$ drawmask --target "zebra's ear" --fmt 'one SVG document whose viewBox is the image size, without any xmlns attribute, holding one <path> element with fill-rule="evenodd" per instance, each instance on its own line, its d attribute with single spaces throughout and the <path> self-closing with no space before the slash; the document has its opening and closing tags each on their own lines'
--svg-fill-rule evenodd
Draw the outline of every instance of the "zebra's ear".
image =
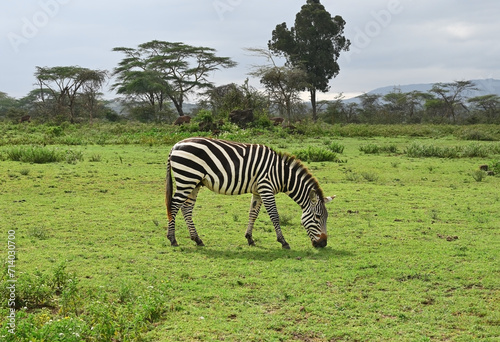
<svg viewBox="0 0 500 342">
<path fill-rule="evenodd" d="M 326 197 L 325 196 L 324 201 L 325 204 L 330 202 L 337 196 L 335 195 L 334 195 L 330 197 Z"/>
<path fill-rule="evenodd" d="M 315 190 L 314 189 L 310 191 L 309 196 L 310 199 L 313 204 L 316 204 L 318 200 L 317 194 Z"/>
</svg>

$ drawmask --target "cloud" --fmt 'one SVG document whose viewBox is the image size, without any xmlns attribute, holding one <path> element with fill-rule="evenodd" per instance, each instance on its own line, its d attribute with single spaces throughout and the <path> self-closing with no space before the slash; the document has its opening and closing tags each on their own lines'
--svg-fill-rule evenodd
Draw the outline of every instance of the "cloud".
<svg viewBox="0 0 500 342">
<path fill-rule="evenodd" d="M 260 0 L 190 0 L 186 1 L 160 0 L 105 2 L 94 0 L 40 0 L 29 4 L 13 1 L 1 1 L 0 11 L 6 14 L 0 24 L 0 62 L 4 67 L 0 81 L 0 90 L 21 98 L 33 88 L 35 66 L 77 65 L 99 69 L 113 69 L 123 56 L 110 50 L 118 46 L 134 47 L 150 40 L 180 41 L 188 44 L 215 48 L 219 55 L 230 57 L 240 65 L 236 68 L 216 72 L 213 79 L 218 84 L 243 83 L 252 64 L 264 63 L 259 58 L 248 56 L 243 47 L 265 47 L 275 26 L 283 22 L 291 27 L 305 0 L 277 0 L 272 2 Z M 360 92 L 387 85 L 488 77 L 500 78 L 500 40 L 498 36 L 500 11 L 497 0 L 470 1 L 442 0 L 372 0 L 322 0 L 322 4 L 333 15 L 341 15 L 347 23 L 345 33 L 352 43 L 351 52 L 341 54 L 339 76 L 331 82 L 333 92 Z M 19 36 L 17 50 L 12 43 L 12 33 Z M 253 85 L 259 86 L 258 80 L 250 80 Z"/>
</svg>

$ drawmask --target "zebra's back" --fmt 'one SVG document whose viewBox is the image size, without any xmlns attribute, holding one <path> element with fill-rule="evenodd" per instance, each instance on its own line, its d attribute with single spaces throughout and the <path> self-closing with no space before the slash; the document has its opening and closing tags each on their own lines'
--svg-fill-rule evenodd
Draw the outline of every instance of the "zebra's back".
<svg viewBox="0 0 500 342">
<path fill-rule="evenodd" d="M 170 157 L 172 168 L 178 189 L 183 186 L 189 186 L 200 182 L 209 189 L 217 193 L 231 195 L 250 193 L 256 193 L 256 184 L 264 177 L 268 177 L 276 167 L 277 162 L 281 160 L 280 156 L 273 150 L 263 145 L 247 144 L 204 138 L 190 138 L 177 143 L 173 148 Z"/>
</svg>

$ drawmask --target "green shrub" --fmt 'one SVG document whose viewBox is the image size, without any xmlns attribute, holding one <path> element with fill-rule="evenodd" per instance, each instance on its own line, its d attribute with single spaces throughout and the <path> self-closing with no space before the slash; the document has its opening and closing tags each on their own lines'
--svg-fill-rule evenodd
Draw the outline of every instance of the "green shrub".
<svg viewBox="0 0 500 342">
<path fill-rule="evenodd" d="M 364 179 L 369 182 L 375 182 L 377 181 L 379 177 L 376 173 L 372 172 L 362 172 L 361 174 Z"/>
<path fill-rule="evenodd" d="M 472 172 L 471 175 L 474 179 L 477 182 L 481 182 L 487 175 L 487 173 L 482 170 L 476 170 Z"/>
<path fill-rule="evenodd" d="M 303 149 L 296 152 L 294 154 L 297 158 L 303 161 L 310 162 L 336 161 L 339 161 L 337 154 L 327 149 L 316 147 L 309 146 L 307 149 Z"/>
<path fill-rule="evenodd" d="M 75 164 L 80 161 L 83 161 L 83 152 L 79 151 L 71 150 L 67 150 L 66 153 L 65 159 L 68 164 Z"/>
<path fill-rule="evenodd" d="M 491 141 L 496 140 L 494 136 L 490 133 L 480 126 L 475 126 L 477 127 L 466 127 L 462 129 L 456 134 L 459 139 L 466 140 L 487 141 Z"/>
<path fill-rule="evenodd" d="M 63 161 L 65 157 L 61 152 L 54 149 L 49 148 L 41 146 L 26 147 L 22 146 L 17 146 L 11 148 L 7 150 L 7 156 L 9 160 L 16 161 L 32 163 L 40 164 L 56 162 Z"/>
<path fill-rule="evenodd" d="M 484 145 L 476 144 L 472 144 L 470 145 L 464 146 L 462 149 L 462 157 L 487 157 L 489 154 L 489 149 Z"/>
<path fill-rule="evenodd" d="M 496 176 L 500 176 L 500 160 L 493 160 L 489 163 L 488 167 L 489 171 L 492 171 Z"/>
<path fill-rule="evenodd" d="M 8 160 L 29 163 L 41 164 L 66 161 L 66 163 L 75 164 L 79 161 L 83 161 L 83 152 L 79 151 L 71 150 L 62 151 L 55 148 L 50 148 L 43 146 L 15 146 L 8 148 L 5 152 Z"/>
<path fill-rule="evenodd" d="M 344 150 L 345 147 L 342 145 L 336 142 L 330 142 L 332 143 L 327 143 L 326 146 L 329 150 L 335 153 L 337 153 L 342 154 Z"/>
<path fill-rule="evenodd" d="M 369 144 L 365 145 L 361 145 L 359 149 L 362 152 L 366 154 L 370 154 L 389 153 L 398 153 L 398 149 L 396 145 L 380 146 L 373 144 Z"/>
<path fill-rule="evenodd" d="M 406 148 L 405 153 L 410 157 L 418 157 L 416 158 L 425 157 L 450 158 L 469 158 L 480 157 L 482 158 L 487 157 L 491 154 L 499 153 L 497 145 L 492 145 L 472 144 L 464 146 L 460 146 L 442 147 L 430 145 L 424 145 L 418 142 L 414 142 Z"/>
<path fill-rule="evenodd" d="M 100 162 L 102 159 L 101 155 L 99 154 L 94 154 L 89 157 L 89 162 Z"/>
<path fill-rule="evenodd" d="M 460 149 L 456 147 L 441 147 L 430 145 L 425 145 L 415 142 L 408 146 L 405 152 L 409 157 L 413 157 L 417 158 L 426 157 L 451 158 L 458 158 L 459 156 Z"/>
<path fill-rule="evenodd" d="M 360 151 L 366 154 L 376 154 L 380 153 L 381 149 L 380 146 L 373 144 L 369 144 L 365 145 L 361 145 L 359 148 Z"/>
</svg>

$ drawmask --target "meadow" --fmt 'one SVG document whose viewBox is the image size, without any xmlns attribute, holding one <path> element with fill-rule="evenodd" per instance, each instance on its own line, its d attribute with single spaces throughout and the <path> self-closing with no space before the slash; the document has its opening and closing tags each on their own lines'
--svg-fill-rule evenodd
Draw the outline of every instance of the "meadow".
<svg viewBox="0 0 500 342">
<path fill-rule="evenodd" d="M 201 133 L 189 128 L 125 124 L 103 125 L 0 125 L 1 256 L 4 261 L 1 274 L 0 340 L 5 341 L 498 341 L 500 337 L 500 133 L 498 126 L 312 126 L 295 135 L 280 129 L 227 130 L 221 138 L 271 145 L 275 149 L 300 156 L 321 185 L 326 195 L 338 195 L 328 207 L 328 247 L 315 250 L 300 223 L 301 209 L 283 193 L 276 196 L 284 235 L 292 250 L 282 250 L 266 212 L 263 208 L 254 228 L 255 247 L 249 247 L 244 237 L 251 195 L 224 196 L 201 190 L 193 217 L 205 247 L 194 246 L 181 216 L 177 221 L 177 239 L 181 247 L 171 247 L 166 235 L 167 222 L 164 203 L 165 162 L 172 145 L 183 138 Z M 15 329 L 11 333 L 10 318 L 11 279 L 15 279 Z M 489 175 L 478 166 L 487 165 L 496 175 Z M 15 241 L 15 249 L 9 247 L 8 241 Z"/>
</svg>

